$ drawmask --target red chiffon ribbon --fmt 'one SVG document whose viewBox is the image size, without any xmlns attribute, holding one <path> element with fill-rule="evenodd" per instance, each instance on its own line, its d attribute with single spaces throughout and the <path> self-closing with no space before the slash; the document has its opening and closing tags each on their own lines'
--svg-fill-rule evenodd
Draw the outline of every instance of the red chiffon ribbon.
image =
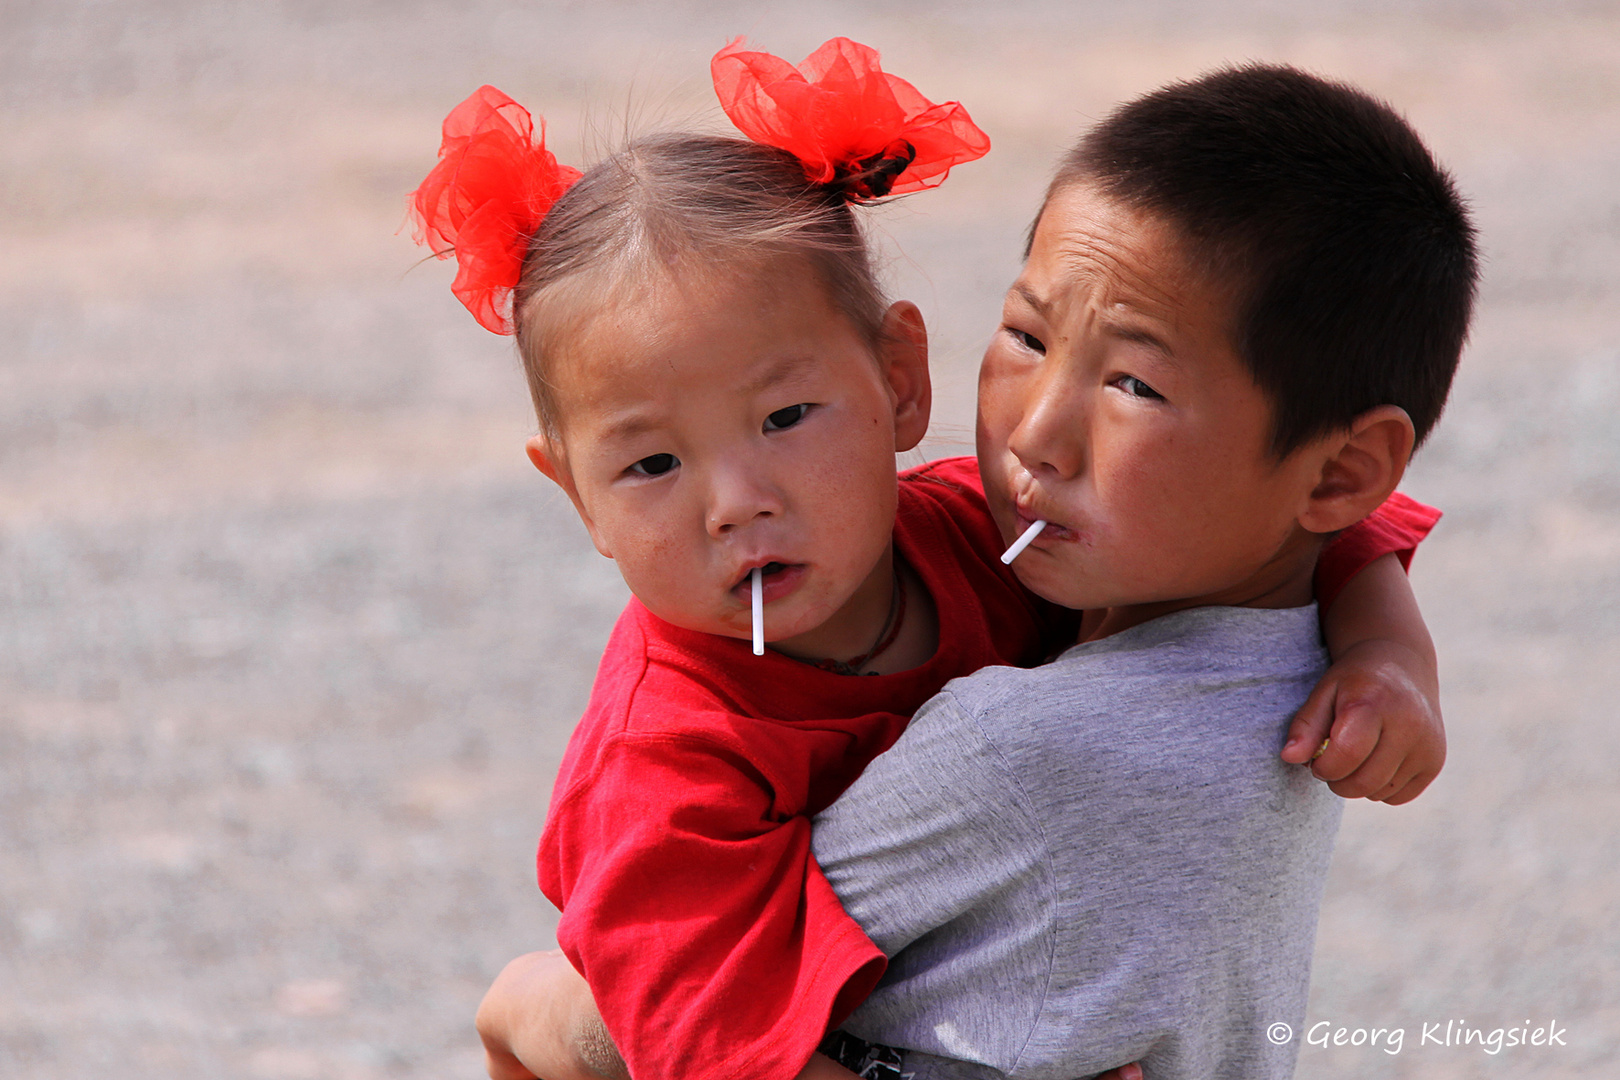
<svg viewBox="0 0 1620 1080">
<path fill-rule="evenodd" d="M 792 152 L 803 164 L 808 178 L 816 183 L 844 182 L 848 196 L 858 201 L 922 190 L 940 184 L 952 166 L 982 157 L 990 148 L 989 139 L 958 102 L 933 105 L 908 82 L 881 70 L 877 51 L 845 38 L 831 38 L 796 67 L 773 55 L 745 50 L 739 38 L 717 53 L 710 64 L 716 92 L 727 115 L 749 139 Z"/>
<path fill-rule="evenodd" d="M 544 145 L 544 127 L 536 141 L 530 113 L 500 91 L 488 85 L 479 88 L 445 118 L 438 163 L 409 198 L 417 223 L 415 238 L 442 259 L 454 254 L 460 267 L 451 289 L 482 326 L 496 333 L 512 334 L 511 301 L 528 244 L 550 207 L 581 175 L 578 170 L 560 165 Z"/>
</svg>

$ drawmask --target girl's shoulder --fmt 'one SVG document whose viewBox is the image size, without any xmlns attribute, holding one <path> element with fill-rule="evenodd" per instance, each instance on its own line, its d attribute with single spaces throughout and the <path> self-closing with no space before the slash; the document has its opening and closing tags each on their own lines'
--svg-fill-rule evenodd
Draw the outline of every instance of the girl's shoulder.
<svg viewBox="0 0 1620 1080">
<path fill-rule="evenodd" d="M 937 459 L 902 471 L 900 477 L 902 488 L 912 490 L 921 495 L 946 502 L 964 499 L 983 505 L 984 495 L 976 459 L 971 456 L 957 456 Z"/>
<path fill-rule="evenodd" d="M 1002 547 L 999 534 L 988 508 L 974 457 L 950 457 L 933 461 L 901 472 L 896 534 L 902 553 L 920 569 L 930 565 L 976 577 L 974 563 L 990 570 L 993 576 L 1011 583 L 1011 575 L 996 563 Z"/>
</svg>

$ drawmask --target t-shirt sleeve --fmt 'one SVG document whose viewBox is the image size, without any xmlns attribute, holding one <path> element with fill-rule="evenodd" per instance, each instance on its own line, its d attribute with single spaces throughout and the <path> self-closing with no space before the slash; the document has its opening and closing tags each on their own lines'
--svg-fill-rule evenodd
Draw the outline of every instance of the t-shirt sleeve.
<svg viewBox="0 0 1620 1080">
<path fill-rule="evenodd" d="M 1339 534 L 1324 548 L 1319 558 L 1315 575 L 1316 599 L 1323 610 L 1331 605 L 1345 586 L 1362 570 L 1383 555 L 1395 554 L 1407 568 L 1418 545 L 1428 534 L 1441 516 L 1440 511 L 1396 492 L 1366 519 Z"/>
<path fill-rule="evenodd" d="M 625 733 L 609 743 L 591 781 L 567 793 L 552 814 L 541 866 L 561 898 L 558 943 L 590 985 L 608 1031 L 634 1077 L 728 1078 L 739 1075 L 789 1080 L 803 1068 L 830 1024 L 837 1024 L 874 986 L 884 967 L 883 957 L 846 913 L 810 856 L 810 824 L 805 816 L 773 817 L 769 781 L 743 756 L 700 737 Z"/>
<path fill-rule="evenodd" d="M 1041 995 L 1000 992 L 1003 987 L 1039 985 L 1051 970 L 1051 935 L 1031 930 L 1051 923 L 1052 884 L 1038 817 L 1008 763 L 971 713 L 947 690 L 926 703 L 896 745 L 878 757 L 836 802 L 814 818 L 813 851 L 843 905 L 891 960 L 890 975 L 845 1027 L 862 1038 L 882 1042 L 900 1032 L 931 1027 L 945 1016 L 962 1046 L 1017 1048 L 1038 1023 Z M 926 954 L 907 950 L 947 926 L 964 951 L 989 960 L 985 965 L 934 966 Z M 891 979 L 907 985 L 905 993 L 889 994 L 885 989 Z"/>
<path fill-rule="evenodd" d="M 848 790 L 814 819 L 813 851 L 834 891 L 874 943 L 890 957 L 929 932 L 971 911 L 986 907 L 994 895 L 1025 878 L 1039 862 L 1039 830 L 1015 777 L 976 721 L 947 689 L 926 703 L 893 748 L 878 756 Z"/>
</svg>

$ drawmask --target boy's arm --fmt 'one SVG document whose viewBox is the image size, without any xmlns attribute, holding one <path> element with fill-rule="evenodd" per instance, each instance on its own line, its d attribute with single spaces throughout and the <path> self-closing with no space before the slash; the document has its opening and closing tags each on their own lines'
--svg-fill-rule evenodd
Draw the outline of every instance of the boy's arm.
<svg viewBox="0 0 1620 1080">
<path fill-rule="evenodd" d="M 560 951 L 530 953 L 509 963 L 486 993 L 475 1021 L 486 1051 L 486 1066 L 492 1080 L 629 1080 L 629 1074 L 600 1017 L 588 985 Z M 817 1052 L 795 1080 L 854 1080 L 854 1074 Z"/>
<path fill-rule="evenodd" d="M 1338 796 L 1401 804 L 1416 798 L 1441 770 L 1445 757 L 1445 736 L 1440 714 L 1436 653 L 1398 556 L 1389 553 L 1373 561 L 1342 588 L 1322 613 L 1323 632 L 1334 663 L 1292 721 L 1281 757 L 1292 764 L 1308 763 Z"/>
</svg>

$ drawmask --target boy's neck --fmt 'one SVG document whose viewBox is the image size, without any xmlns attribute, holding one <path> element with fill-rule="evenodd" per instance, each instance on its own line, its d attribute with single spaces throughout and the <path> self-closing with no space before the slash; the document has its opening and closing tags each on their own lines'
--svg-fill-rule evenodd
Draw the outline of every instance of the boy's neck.
<svg viewBox="0 0 1620 1080">
<path fill-rule="evenodd" d="M 1208 606 L 1224 606 L 1280 609 L 1305 606 L 1313 601 L 1315 568 L 1325 538 L 1297 529 L 1279 551 L 1252 575 L 1227 587 L 1194 597 L 1107 608 L 1083 613 L 1078 641 L 1084 642 L 1101 639 L 1141 624 L 1179 611 Z"/>
</svg>

